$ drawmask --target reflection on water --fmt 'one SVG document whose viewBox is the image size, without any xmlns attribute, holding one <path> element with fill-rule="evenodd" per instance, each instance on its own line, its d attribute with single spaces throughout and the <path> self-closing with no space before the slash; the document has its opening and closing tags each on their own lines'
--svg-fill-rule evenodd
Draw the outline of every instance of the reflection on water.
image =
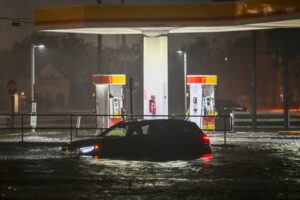
<svg viewBox="0 0 300 200">
<path fill-rule="evenodd" d="M 200 172 L 203 168 L 209 161 L 211 157 L 210 155 L 207 155 L 203 158 L 190 161 L 175 161 L 161 162 L 139 161 L 133 161 L 115 160 L 103 159 L 88 157 L 81 158 L 84 163 L 81 166 L 83 171 L 93 177 L 102 177 L 98 179 L 102 181 L 109 179 L 109 182 L 112 188 L 116 188 L 121 189 L 121 188 L 140 189 L 147 190 L 162 187 L 170 187 L 175 184 L 184 184 L 191 183 L 192 178 L 198 178 L 193 176 Z"/>
</svg>

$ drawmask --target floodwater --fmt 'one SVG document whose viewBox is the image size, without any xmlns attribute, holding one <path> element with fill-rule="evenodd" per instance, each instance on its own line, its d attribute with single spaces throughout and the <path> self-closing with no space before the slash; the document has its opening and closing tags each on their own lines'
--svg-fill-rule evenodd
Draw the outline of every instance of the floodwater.
<svg viewBox="0 0 300 200">
<path fill-rule="evenodd" d="M 114 160 L 85 157 L 79 158 L 68 158 L 60 156 L 60 144 L 46 144 L 24 145 L 4 143 L 0 143 L 0 199 L 107 199 L 181 199 L 231 199 L 300 199 L 300 137 L 295 136 L 291 137 L 281 136 L 274 133 L 232 133 L 228 135 L 228 146 L 223 146 L 223 135 L 219 133 L 211 133 L 212 154 L 198 159 L 187 161 L 174 161 L 162 162 Z"/>
</svg>

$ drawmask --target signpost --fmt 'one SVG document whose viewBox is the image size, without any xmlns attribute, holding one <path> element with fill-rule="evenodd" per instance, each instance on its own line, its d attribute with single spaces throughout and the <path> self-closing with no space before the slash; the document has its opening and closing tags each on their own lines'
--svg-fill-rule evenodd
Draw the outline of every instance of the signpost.
<svg viewBox="0 0 300 200">
<path fill-rule="evenodd" d="M 36 128 L 37 122 L 37 118 L 36 113 L 32 113 L 30 119 L 30 125 L 33 129 Z"/>
<path fill-rule="evenodd" d="M 32 102 L 32 107 L 30 121 L 30 126 L 34 129 L 36 128 L 37 124 L 37 114 L 36 116 L 37 112 L 37 104 L 36 102 Z"/>
<path fill-rule="evenodd" d="M 32 108 L 31 112 L 34 113 L 38 112 L 37 111 L 37 103 L 36 102 L 32 102 Z"/>
</svg>

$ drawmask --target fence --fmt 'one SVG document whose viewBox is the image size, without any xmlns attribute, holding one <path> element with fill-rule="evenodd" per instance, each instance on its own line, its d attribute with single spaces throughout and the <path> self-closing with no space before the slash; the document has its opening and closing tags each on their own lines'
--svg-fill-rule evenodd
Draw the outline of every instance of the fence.
<svg viewBox="0 0 300 200">
<path fill-rule="evenodd" d="M 103 131 L 108 128 L 99 126 L 99 120 L 103 119 L 114 118 L 124 121 L 128 120 L 143 119 L 182 119 L 187 120 L 199 118 L 199 121 L 205 118 L 213 119 L 215 126 L 213 129 L 203 130 L 208 131 L 223 131 L 225 136 L 226 132 L 233 130 L 232 129 L 232 120 L 230 116 L 202 116 L 168 115 L 106 115 L 84 114 L 38 114 L 34 115 L 22 113 L 23 114 L 0 114 L 0 131 L 6 130 L 5 134 L 9 131 L 8 136 L 12 133 L 19 136 L 21 142 L 24 142 L 24 137 L 30 137 L 41 136 L 59 139 L 62 139 L 62 141 L 72 141 L 76 137 L 81 137 L 94 136 L 98 133 L 104 132 Z M 37 120 L 37 126 L 33 128 L 30 124 L 31 116 L 36 116 Z"/>
<path fill-rule="evenodd" d="M 257 129 L 265 130 L 284 129 L 284 117 L 282 112 L 260 112 L 258 113 L 257 114 Z M 232 127 L 233 125 L 233 130 L 243 130 L 252 129 L 252 114 L 248 112 L 233 112 L 232 115 L 233 122 Z M 289 115 L 289 129 L 299 129 L 300 127 L 300 113 L 294 112 L 290 112 Z"/>
</svg>

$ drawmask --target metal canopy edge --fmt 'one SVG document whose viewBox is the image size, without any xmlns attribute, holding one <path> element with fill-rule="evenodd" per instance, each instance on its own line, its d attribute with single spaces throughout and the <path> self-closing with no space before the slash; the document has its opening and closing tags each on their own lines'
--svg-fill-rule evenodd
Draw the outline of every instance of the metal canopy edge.
<svg viewBox="0 0 300 200">
<path fill-rule="evenodd" d="M 146 32 L 151 32 L 159 31 L 165 33 L 215 32 L 228 31 L 254 30 L 255 29 L 300 27 L 300 0 L 255 0 L 253 1 L 242 1 L 230 3 L 212 3 L 188 5 L 87 5 L 55 8 L 37 9 L 34 15 L 36 30 L 60 32 L 100 34 L 140 34 Z"/>
</svg>

